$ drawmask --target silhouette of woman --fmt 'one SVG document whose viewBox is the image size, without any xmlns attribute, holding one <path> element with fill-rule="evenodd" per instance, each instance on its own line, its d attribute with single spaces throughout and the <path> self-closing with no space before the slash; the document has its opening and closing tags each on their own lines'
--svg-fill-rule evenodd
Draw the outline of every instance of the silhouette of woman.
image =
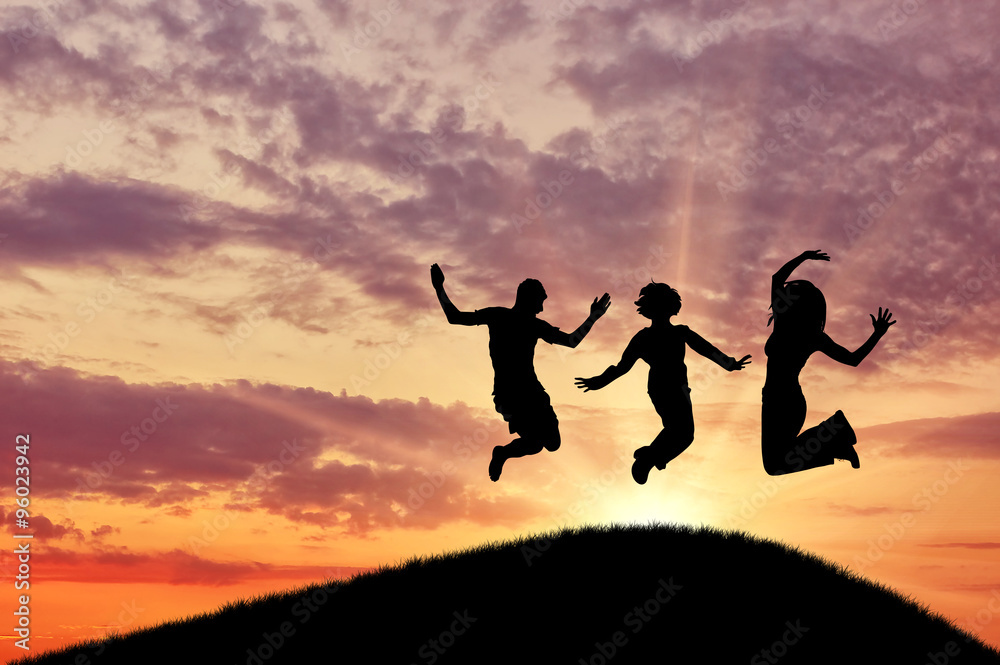
<svg viewBox="0 0 1000 665">
<path fill-rule="evenodd" d="M 870 315 L 874 329 L 868 340 L 853 353 L 837 344 L 825 333 L 826 303 L 822 292 L 810 282 L 803 280 L 787 281 L 792 272 L 806 260 L 830 261 L 829 256 L 819 250 L 804 252 L 788 262 L 773 275 L 771 287 L 771 309 L 774 328 L 765 345 L 767 364 L 765 384 L 762 391 L 761 445 L 764 468 L 769 475 L 781 475 L 832 464 L 836 458 L 849 460 L 854 468 L 861 466 L 854 445 L 857 440 L 851 425 L 840 410 L 819 425 L 799 433 L 806 416 L 806 402 L 798 381 L 799 374 L 811 354 L 820 351 L 835 361 L 856 367 L 873 349 L 894 322 L 888 309 L 879 308 L 878 316 Z"/>
<path fill-rule="evenodd" d="M 684 357 L 687 346 L 729 371 L 738 371 L 751 362 L 749 354 L 738 360 L 726 355 L 687 326 L 672 324 L 669 319 L 680 311 L 681 299 L 677 291 L 666 284 L 651 282 L 640 290 L 640 297 L 635 303 L 639 314 L 651 320 L 651 325 L 636 333 L 627 346 L 619 363 L 608 367 L 601 375 L 589 378 L 577 378 L 575 384 L 585 391 L 601 389 L 628 372 L 640 358 L 650 366 L 648 381 L 648 393 L 657 414 L 661 417 L 663 428 L 650 445 L 641 447 L 634 452 L 633 477 L 638 484 L 645 484 L 652 466 L 661 469 L 688 448 L 694 438 L 694 423 Z"/>
</svg>

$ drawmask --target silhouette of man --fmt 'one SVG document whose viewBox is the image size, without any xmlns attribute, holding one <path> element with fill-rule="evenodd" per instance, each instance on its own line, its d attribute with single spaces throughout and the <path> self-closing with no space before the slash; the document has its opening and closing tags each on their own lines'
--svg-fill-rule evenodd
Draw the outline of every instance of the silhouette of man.
<svg viewBox="0 0 1000 665">
<path fill-rule="evenodd" d="M 496 409 L 509 424 L 509 431 L 521 435 L 505 446 L 495 446 L 489 468 L 490 480 L 498 481 L 506 460 L 539 453 L 543 448 L 553 452 L 559 448 L 561 441 L 556 415 L 551 406 L 550 399 L 534 372 L 533 355 L 537 339 L 574 349 L 589 332 L 594 324 L 608 309 L 611 300 L 607 293 L 592 303 L 589 316 L 573 333 L 568 334 L 537 317 L 547 296 L 541 283 L 534 279 L 526 279 L 518 287 L 513 308 L 490 307 L 472 312 L 462 312 L 451 302 L 444 289 L 444 275 L 437 263 L 430 268 L 432 283 L 449 323 L 459 325 L 487 325 L 489 330 L 489 349 L 495 375 L 493 395 Z"/>
<path fill-rule="evenodd" d="M 635 301 L 637 313 L 651 320 L 651 325 L 635 334 L 624 351 L 620 363 L 608 367 L 601 375 L 589 378 L 576 378 L 576 385 L 585 391 L 601 389 L 628 372 L 640 358 L 649 364 L 648 393 L 657 413 L 661 418 L 663 428 L 650 445 L 641 447 L 634 452 L 633 477 L 638 484 L 645 484 L 652 466 L 661 469 L 688 448 L 694 438 L 694 422 L 684 358 L 687 346 L 729 371 L 740 371 L 749 363 L 751 356 L 747 355 L 739 360 L 726 355 L 687 326 L 674 324 L 669 320 L 681 309 L 681 298 L 677 291 L 666 284 L 651 282 L 640 290 L 639 299 Z"/>
</svg>

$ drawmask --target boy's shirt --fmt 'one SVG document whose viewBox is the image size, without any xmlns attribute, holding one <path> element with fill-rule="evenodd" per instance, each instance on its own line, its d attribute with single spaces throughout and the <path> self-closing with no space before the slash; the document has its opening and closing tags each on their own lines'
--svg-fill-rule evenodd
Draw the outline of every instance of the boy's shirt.
<svg viewBox="0 0 1000 665">
<path fill-rule="evenodd" d="M 721 351 L 684 325 L 673 325 L 656 329 L 648 327 L 636 333 L 630 345 L 634 343 L 638 356 L 649 364 L 648 392 L 657 392 L 688 386 L 687 369 L 684 361 L 687 346 L 710 359 L 717 357 L 726 357 Z"/>
</svg>

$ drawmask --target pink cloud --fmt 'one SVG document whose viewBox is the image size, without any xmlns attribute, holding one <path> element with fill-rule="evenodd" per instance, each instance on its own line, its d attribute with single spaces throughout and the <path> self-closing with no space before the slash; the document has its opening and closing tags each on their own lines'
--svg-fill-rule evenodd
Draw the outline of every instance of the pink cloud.
<svg viewBox="0 0 1000 665">
<path fill-rule="evenodd" d="M 26 363 L 5 363 L 0 378 L 0 388 L 20 396 L 18 413 L 0 413 L 0 422 L 31 422 L 33 441 L 45 441 L 44 463 L 36 468 L 40 497 L 141 505 L 163 509 L 167 515 L 182 516 L 220 496 L 228 497 L 226 510 L 263 510 L 294 521 L 358 532 L 389 526 L 431 528 L 462 519 L 480 523 L 512 523 L 543 510 L 532 499 L 490 498 L 481 490 L 489 449 L 507 439 L 495 420 L 481 421 L 480 414 L 459 402 L 444 408 L 424 399 L 414 402 L 336 395 L 307 388 L 294 388 L 240 381 L 229 385 L 128 384 L 111 377 L 86 376 L 68 369 L 38 369 Z M 40 522 L 53 537 L 63 537 L 67 529 Z M 59 418 L 47 417 L 53 403 L 62 405 Z M 330 454 L 358 460 L 349 462 L 329 459 Z"/>
</svg>

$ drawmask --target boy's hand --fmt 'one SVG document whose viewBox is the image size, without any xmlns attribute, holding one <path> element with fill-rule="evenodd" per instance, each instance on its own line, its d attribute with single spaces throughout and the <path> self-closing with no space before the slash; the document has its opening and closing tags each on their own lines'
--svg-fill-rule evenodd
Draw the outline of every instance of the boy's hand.
<svg viewBox="0 0 1000 665">
<path fill-rule="evenodd" d="M 743 369 L 746 365 L 751 363 L 750 359 L 751 355 L 748 354 L 739 360 L 735 360 L 728 369 L 730 371 L 739 371 Z"/>
<path fill-rule="evenodd" d="M 592 390 L 597 390 L 606 386 L 607 382 L 602 380 L 598 377 L 585 378 L 577 377 L 575 383 L 577 387 L 582 389 L 586 392 Z"/>
<path fill-rule="evenodd" d="M 610 305 L 610 297 L 608 293 L 606 293 L 598 300 L 596 297 L 590 308 L 591 317 L 596 320 L 605 314 Z"/>
<path fill-rule="evenodd" d="M 431 281 L 434 288 L 438 289 L 442 287 L 444 282 L 444 276 L 442 271 L 438 264 L 434 263 L 430 269 Z"/>
</svg>

